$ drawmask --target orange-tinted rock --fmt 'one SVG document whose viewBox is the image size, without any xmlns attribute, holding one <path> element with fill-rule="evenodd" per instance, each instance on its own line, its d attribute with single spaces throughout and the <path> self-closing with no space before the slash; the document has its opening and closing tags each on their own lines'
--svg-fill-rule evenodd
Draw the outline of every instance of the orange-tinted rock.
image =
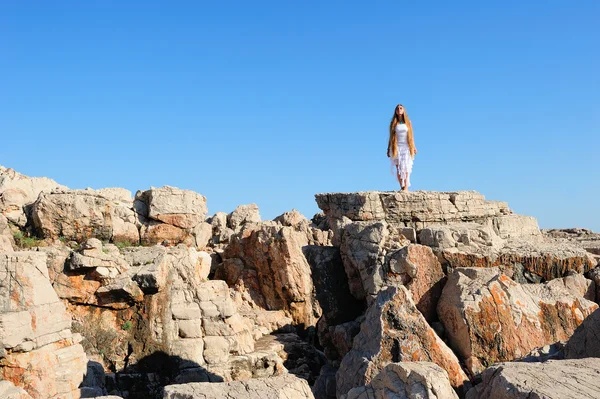
<svg viewBox="0 0 600 399">
<path fill-rule="evenodd" d="M 454 354 L 436 334 L 416 307 L 408 290 L 404 286 L 399 287 L 390 287 L 380 293 L 368 309 L 360 332 L 354 339 L 353 348 L 343 359 L 336 377 L 338 396 L 345 394 L 352 388 L 368 384 L 387 365 L 394 362 L 426 361 L 435 363 L 447 372 L 452 386 L 459 389 L 469 380 Z"/>
<path fill-rule="evenodd" d="M 478 373 L 495 362 L 513 360 L 524 356 L 535 348 L 569 338 L 585 317 L 598 307 L 595 303 L 574 295 L 561 285 L 555 283 L 519 285 L 495 268 L 465 268 L 455 270 L 449 277 L 438 304 L 438 314 L 446 329 L 451 345 L 465 362 L 471 372 Z"/>
</svg>

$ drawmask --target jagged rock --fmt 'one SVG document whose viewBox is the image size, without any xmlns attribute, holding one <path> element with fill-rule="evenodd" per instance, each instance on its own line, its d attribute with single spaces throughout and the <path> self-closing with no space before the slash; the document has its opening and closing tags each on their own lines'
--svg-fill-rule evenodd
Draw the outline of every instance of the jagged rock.
<svg viewBox="0 0 600 399">
<path fill-rule="evenodd" d="M 518 362 L 497 364 L 485 370 L 482 375 L 484 381 L 467 393 L 467 399 L 496 399 L 563 398 L 584 399 L 600 397 L 600 380 L 598 376 L 600 372 L 600 363 L 596 358 L 575 360 L 552 360 L 542 363 L 526 363 Z"/>
<path fill-rule="evenodd" d="M 6 217 L 0 214 L 0 252 L 12 252 L 14 249 L 14 240 L 10 229 Z"/>
<path fill-rule="evenodd" d="M 596 294 L 595 301 L 600 304 L 600 266 L 597 267 L 589 271 L 586 275 L 586 277 L 593 281 L 594 281 L 596 289 Z"/>
<path fill-rule="evenodd" d="M 98 299 L 97 304 L 101 306 L 111 307 L 115 309 L 124 309 L 129 307 L 134 303 L 143 301 L 144 294 L 136 282 L 132 280 L 129 276 L 123 275 L 111 280 L 110 284 L 100 287 L 95 293 Z"/>
<path fill-rule="evenodd" d="M 311 223 L 302 214 L 295 209 L 291 211 L 285 212 L 274 219 L 274 221 L 280 223 L 284 226 L 290 226 L 292 227 L 304 224 L 308 226 Z"/>
<path fill-rule="evenodd" d="M 259 399 L 312 399 L 314 397 L 307 382 L 290 374 L 281 376 L 263 379 L 263 378 L 252 379 L 247 381 L 239 381 L 224 383 L 193 383 L 177 385 L 172 385 L 165 387 L 164 399 L 221 399 L 236 398 Z"/>
<path fill-rule="evenodd" d="M 42 192 L 38 198 L 32 206 L 32 219 L 36 230 L 43 237 L 57 238 L 61 237 L 80 242 L 88 238 L 97 238 L 103 240 L 126 240 L 132 243 L 139 243 L 138 224 L 138 219 L 133 210 L 133 205 L 131 199 L 127 202 L 115 202 L 111 194 L 108 198 L 103 195 L 102 191 L 88 190 L 67 190 L 48 193 Z"/>
<path fill-rule="evenodd" d="M 445 327 L 451 345 L 465 362 L 471 373 L 479 373 L 488 366 L 498 361 L 509 361 L 524 356 L 534 348 L 566 339 L 571 336 L 583 319 L 597 308 L 596 304 L 569 292 L 562 283 L 531 284 L 519 285 L 495 268 L 463 268 L 454 270 L 449 276 L 438 305 L 438 314 Z"/>
<path fill-rule="evenodd" d="M 498 266 L 503 268 L 504 272 L 521 282 L 537 282 L 565 276 L 571 272 L 583 273 L 591 269 L 594 263 L 592 257 L 582 249 L 572 244 L 545 239 L 539 235 L 530 235 L 527 241 L 522 240 L 525 235 L 515 240 L 515 234 L 505 235 L 511 239 L 503 240 L 490 226 L 473 223 L 461 223 L 443 226 L 433 226 L 422 229 L 419 234 L 419 242 L 432 247 L 444 264 L 452 268 L 465 267 L 489 267 Z"/>
<path fill-rule="evenodd" d="M 418 399 L 459 399 L 448 380 L 448 374 L 436 364 L 428 362 L 403 362 L 401 363 L 392 363 L 388 365 L 372 380 L 370 384 L 362 387 L 355 388 L 349 391 L 345 399 L 365 399 L 369 398 L 380 399 L 395 398 Z"/>
<path fill-rule="evenodd" d="M 99 278 L 114 278 L 121 273 L 129 268 L 128 263 L 121 257 L 119 253 L 110 253 L 107 247 L 105 250 L 101 241 L 95 238 L 91 238 L 83 243 L 80 250 L 73 253 L 70 260 L 67 264 L 67 268 L 72 271 L 79 270 L 94 269 L 99 270 L 97 274 Z"/>
<path fill-rule="evenodd" d="M 409 244 L 409 240 L 403 240 L 396 229 L 384 222 L 357 222 L 348 224 L 344 230 L 340 248 L 342 260 L 347 274 L 350 291 L 356 298 L 371 301 L 385 285 L 389 285 L 388 278 L 388 270 L 384 268 L 386 261 L 386 255 Z"/>
<path fill-rule="evenodd" d="M 406 286 L 411 292 L 418 308 L 428 320 L 436 319 L 435 308 L 441 291 L 444 275 L 441 265 L 437 258 L 429 247 L 416 244 L 412 244 L 401 235 L 399 230 L 384 222 L 355 222 L 346 226 L 342 239 L 341 252 L 351 291 L 358 298 L 366 298 L 369 303 L 384 286 Z"/>
<path fill-rule="evenodd" d="M 16 387 L 12 382 L 8 381 L 0 381 L 0 397 L 4 399 L 32 399 L 30 395 L 26 391 L 20 387 Z"/>
<path fill-rule="evenodd" d="M 142 213 L 142 215 L 161 222 L 184 229 L 191 229 L 204 220 L 207 212 L 206 201 L 205 197 L 195 192 L 188 190 L 183 190 L 173 187 L 166 186 L 159 188 L 152 187 L 149 191 L 138 191 L 135 199 L 142 202 L 146 205 L 147 213 Z"/>
<path fill-rule="evenodd" d="M 61 189 L 66 190 L 68 188 L 57 183 L 53 180 L 45 177 L 29 177 L 21 174 L 10 168 L 0 167 L 0 214 L 4 215 L 11 222 L 24 228 L 27 222 L 27 217 L 24 211 L 24 207 L 35 202 L 41 192 L 49 192 L 56 189 Z"/>
<path fill-rule="evenodd" d="M 211 224 L 206 222 L 202 222 L 195 226 L 192 233 L 195 239 L 195 244 L 196 248 L 201 249 L 205 248 L 209 243 L 212 237 L 213 233 L 213 228 Z"/>
<path fill-rule="evenodd" d="M 365 320 L 362 324 L 360 333 L 355 337 L 352 350 L 343 359 L 336 377 L 337 392 L 338 396 L 345 394 L 353 388 L 367 384 L 386 366 L 391 363 L 406 361 L 426 361 L 435 363 L 447 371 L 452 385 L 456 388 L 461 388 L 468 380 L 455 355 L 433 331 L 417 308 L 412 300 L 410 292 L 403 286 L 390 287 L 380 292 L 367 311 Z"/>
<path fill-rule="evenodd" d="M 339 358 L 341 359 L 352 349 L 353 339 L 360 331 L 360 322 L 356 320 L 352 320 L 352 321 L 329 327 L 328 331 L 329 335 L 329 339 L 336 350 L 338 356 L 328 356 L 329 359 L 335 359 Z"/>
<path fill-rule="evenodd" d="M 291 228 L 272 222 L 272 224 L 261 223 L 236 235 L 222 255 L 225 266 L 218 267 L 214 277 L 228 281 L 233 290 L 239 292 L 242 299 L 249 304 L 250 308 L 257 307 L 273 310 L 286 310 L 296 324 L 302 324 L 306 327 L 315 325 L 321 312 L 315 297 L 310 267 L 302 252 L 302 247 L 310 243 L 307 236 Z M 235 258 L 240 259 L 234 265 L 226 260 Z"/>
<path fill-rule="evenodd" d="M 600 358 L 600 308 L 586 318 L 569 339 L 564 350 L 564 356 L 568 359 L 576 359 L 590 357 Z"/>
<path fill-rule="evenodd" d="M 81 338 L 71 333 L 71 319 L 52 287 L 49 280 L 45 253 L 26 251 L 0 254 L 0 343 L 2 344 L 3 358 L 0 364 L 0 378 L 23 388 L 35 399 L 59 396 L 67 399 L 78 397 L 78 387 L 82 380 L 85 372 L 86 356 L 79 342 Z"/>
<path fill-rule="evenodd" d="M 249 223 L 259 223 L 261 220 L 258 207 L 256 204 L 249 204 L 247 205 L 241 205 L 236 208 L 232 213 L 227 216 L 227 223 L 230 228 L 235 231 L 239 231 L 242 226 Z"/>
<path fill-rule="evenodd" d="M 186 242 L 186 240 L 191 239 L 189 233 L 183 229 L 173 225 L 160 222 L 149 221 L 142 226 L 140 231 L 141 241 L 142 244 L 148 246 L 157 244 L 170 245 L 175 245 Z"/>
</svg>

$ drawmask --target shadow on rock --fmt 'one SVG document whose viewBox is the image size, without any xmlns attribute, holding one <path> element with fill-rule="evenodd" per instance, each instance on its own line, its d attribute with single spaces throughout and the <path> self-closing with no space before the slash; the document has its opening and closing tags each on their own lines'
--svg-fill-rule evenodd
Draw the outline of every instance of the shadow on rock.
<svg viewBox="0 0 600 399">
<path fill-rule="evenodd" d="M 202 366 L 196 363 L 177 356 L 173 356 L 161 351 L 157 351 L 141 359 L 135 364 L 130 366 L 125 370 L 115 373 L 105 374 L 101 364 L 93 361 L 88 362 L 87 374 L 80 388 L 82 398 L 92 398 L 104 395 L 113 395 L 135 399 L 147 399 L 154 398 L 159 399 L 163 397 L 163 387 L 167 385 L 195 382 L 224 382 L 223 378 L 207 370 Z"/>
</svg>

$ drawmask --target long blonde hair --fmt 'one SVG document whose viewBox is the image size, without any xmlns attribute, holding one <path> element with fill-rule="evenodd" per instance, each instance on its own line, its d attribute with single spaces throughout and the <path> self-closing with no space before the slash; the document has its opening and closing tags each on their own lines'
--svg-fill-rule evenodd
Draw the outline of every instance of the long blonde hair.
<svg viewBox="0 0 600 399">
<path fill-rule="evenodd" d="M 406 112 L 406 108 L 400 120 L 397 114 L 397 109 L 403 104 L 398 104 L 395 108 L 394 112 L 389 128 L 389 133 L 388 152 L 387 150 L 388 157 L 398 157 L 398 148 L 395 129 L 397 124 L 401 122 L 401 121 L 405 123 L 408 129 L 407 140 L 411 156 L 414 158 L 415 152 L 414 138 L 413 134 L 412 125 L 408 116 Z"/>
</svg>

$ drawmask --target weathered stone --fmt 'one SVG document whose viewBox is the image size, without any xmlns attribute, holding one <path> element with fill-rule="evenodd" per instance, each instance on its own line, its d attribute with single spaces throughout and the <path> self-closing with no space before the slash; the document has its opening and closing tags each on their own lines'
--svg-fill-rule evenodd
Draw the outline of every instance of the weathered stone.
<svg viewBox="0 0 600 399">
<path fill-rule="evenodd" d="M 516 215 L 512 214 L 510 215 L 495 216 L 492 220 L 492 225 L 495 232 L 499 237 L 504 239 L 513 238 L 526 238 L 530 236 L 540 236 L 541 232 L 536 219 L 530 216 Z"/>
<path fill-rule="evenodd" d="M 194 319 L 190 320 L 178 320 L 179 332 L 179 336 L 183 338 L 200 338 L 203 336 L 202 325 L 202 320 L 198 319 Z"/>
<path fill-rule="evenodd" d="M 131 280 L 130 276 L 122 275 L 111 281 L 111 283 L 101 287 L 96 291 L 96 295 L 98 298 L 98 305 L 101 306 L 111 307 L 117 309 L 123 309 L 128 307 L 137 302 L 142 302 L 143 300 L 144 294 L 135 281 Z"/>
<path fill-rule="evenodd" d="M 388 274 L 386 267 L 386 255 L 409 244 L 409 240 L 403 240 L 397 230 L 384 222 L 357 222 L 349 224 L 345 227 L 340 248 L 342 260 L 347 274 L 350 291 L 356 298 L 371 301 L 383 287 L 389 285 L 388 277 L 395 277 Z"/>
<path fill-rule="evenodd" d="M 278 309 L 287 311 L 297 324 L 302 324 L 307 327 L 315 325 L 317 321 L 321 311 L 315 299 L 314 289 L 310 267 L 302 252 L 302 247 L 308 244 L 308 238 L 304 235 L 298 233 L 291 227 L 282 227 L 278 224 L 272 225 L 259 224 L 255 229 L 247 229 L 235 237 L 235 241 L 230 244 L 222 255 L 224 259 L 239 258 L 244 264 L 245 268 L 231 287 L 240 292 L 246 292 L 251 291 L 249 295 L 241 294 L 245 301 L 251 303 L 250 307 L 260 307 L 273 310 Z M 225 280 L 233 282 L 233 278 L 226 275 L 226 271 L 219 272 L 218 268 L 216 274 L 223 276 Z"/>
<path fill-rule="evenodd" d="M 241 205 L 236 208 L 232 213 L 227 216 L 228 226 L 235 231 L 239 231 L 242 226 L 249 223 L 259 223 L 261 220 L 258 207 L 256 204 L 250 204 L 246 205 Z"/>
<path fill-rule="evenodd" d="M 86 357 L 82 347 L 75 340 L 70 330 L 71 318 L 50 284 L 46 262 L 46 253 L 25 251 L 0 254 L 0 341 L 2 345 L 3 358 L 0 367 L 0 378 L 23 388 L 34 398 L 49 398 L 57 396 L 68 398 L 78 397 L 78 387 L 82 380 L 85 372 Z"/>
<path fill-rule="evenodd" d="M 185 241 L 190 235 L 183 229 L 173 225 L 160 222 L 150 221 L 143 225 L 140 231 L 141 243 L 145 245 L 165 244 L 166 245 L 176 245 Z"/>
<path fill-rule="evenodd" d="M 583 319 L 597 308 L 596 304 L 573 294 L 564 288 L 563 284 L 533 284 L 519 285 L 495 268 L 462 268 L 454 271 L 449 277 L 438 305 L 438 314 L 445 327 L 451 345 L 457 352 L 472 373 L 478 373 L 497 361 L 510 361 L 524 356 L 534 348 L 566 339 L 571 336 Z"/>
<path fill-rule="evenodd" d="M 392 363 L 387 366 L 373 379 L 369 385 L 352 389 L 348 393 L 345 399 L 365 399 L 369 398 L 380 399 L 395 398 L 418 399 L 459 399 L 449 382 L 447 372 L 435 364 L 427 362 L 403 362 L 401 363 Z"/>
<path fill-rule="evenodd" d="M 53 180 L 45 177 L 28 177 L 17 172 L 13 169 L 0 166 L 0 214 L 6 216 L 9 221 L 22 227 L 26 225 L 27 221 L 27 217 L 24 211 L 24 207 L 35 202 L 41 192 L 49 192 L 58 189 L 66 190 L 67 187 L 60 185 Z"/>
<path fill-rule="evenodd" d="M 229 342 L 225 337 L 219 336 L 205 336 L 204 339 L 204 349 L 203 356 L 207 363 L 212 364 L 217 364 L 226 362 L 228 360 L 230 347 Z"/>
<path fill-rule="evenodd" d="M 447 224 L 468 221 L 483 222 L 492 217 L 511 213 L 506 203 L 495 201 L 486 201 L 482 195 L 474 191 L 444 192 L 423 191 L 411 192 L 386 192 L 370 191 L 354 193 L 331 193 L 319 194 L 315 196 L 319 208 L 324 211 L 331 225 L 332 220 L 339 219 L 346 217 L 353 221 L 385 221 L 389 223 L 420 229 L 432 224 Z"/>
<path fill-rule="evenodd" d="M 15 386 L 12 382 L 3 380 L 4 381 L 0 381 L 0 397 L 4 399 L 32 399 L 30 395 L 23 389 Z"/>
<path fill-rule="evenodd" d="M 456 388 L 461 388 L 468 379 L 455 355 L 435 333 L 413 303 L 409 292 L 404 286 L 390 287 L 380 292 L 367 311 L 365 320 L 362 324 L 360 333 L 354 338 L 353 349 L 343 359 L 336 377 L 337 392 L 338 396 L 346 394 L 350 389 L 367 384 L 386 366 L 391 363 L 407 361 L 426 361 L 435 363 L 447 371 L 452 385 Z"/>
<path fill-rule="evenodd" d="M 599 266 L 587 272 L 586 276 L 595 283 L 596 290 L 596 294 L 595 301 L 600 304 L 600 266 Z"/>
<path fill-rule="evenodd" d="M 197 249 L 203 249 L 207 247 L 213 234 L 213 230 L 212 225 L 206 222 L 201 222 L 195 226 L 192 233 L 195 239 L 195 244 Z"/>
<path fill-rule="evenodd" d="M 146 203 L 148 211 L 147 217 L 184 229 L 191 229 L 204 220 L 207 210 L 205 197 L 195 192 L 188 190 L 183 190 L 173 187 L 166 186 L 159 188 L 152 187 L 150 190 L 143 192 L 138 192 L 135 199 L 140 199 Z"/>
<path fill-rule="evenodd" d="M 252 379 L 247 381 L 239 381 L 223 383 L 193 383 L 176 385 L 172 385 L 165 387 L 164 399 L 223 399 L 236 398 L 257 399 L 313 399 L 314 397 L 307 382 L 297 377 L 288 374 L 283 376 L 273 377 L 265 379 L 261 378 Z"/>
<path fill-rule="evenodd" d="M 574 360 L 552 360 L 542 363 L 526 363 L 520 362 L 496 364 L 483 372 L 483 382 L 472 389 L 467 394 L 467 399 L 478 399 L 482 398 L 493 399 L 565 398 L 584 399 L 600 397 L 600 380 L 598 376 L 600 372 L 600 362 L 594 358 Z"/>
<path fill-rule="evenodd" d="M 128 230 L 130 226 L 137 231 L 135 214 L 133 211 L 131 202 L 126 203 L 116 202 L 104 197 L 99 191 L 89 190 L 68 190 L 49 193 L 42 192 L 37 200 L 32 206 L 32 219 L 36 230 L 44 237 L 57 238 L 62 237 L 80 242 L 88 238 L 97 238 L 108 241 L 119 236 L 113 237 L 115 230 L 115 221 L 120 220 L 118 234 Z"/>
<path fill-rule="evenodd" d="M 600 358 L 600 308 L 586 318 L 569 339 L 564 349 L 564 356 L 568 359 L 576 359 L 589 357 Z"/>
</svg>

